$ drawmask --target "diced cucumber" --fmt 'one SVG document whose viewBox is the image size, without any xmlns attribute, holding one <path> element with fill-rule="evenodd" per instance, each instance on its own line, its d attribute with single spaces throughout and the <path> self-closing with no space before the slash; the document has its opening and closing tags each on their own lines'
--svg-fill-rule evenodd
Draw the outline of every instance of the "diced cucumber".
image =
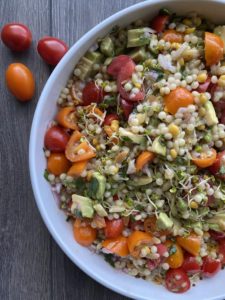
<svg viewBox="0 0 225 300">
<path fill-rule="evenodd" d="M 147 55 L 145 49 L 146 48 L 141 47 L 143 48 L 139 48 L 132 51 L 129 55 L 133 60 L 137 63 L 141 62 L 145 60 Z"/>
<path fill-rule="evenodd" d="M 102 40 L 102 41 L 100 45 L 100 49 L 103 54 L 108 57 L 112 57 L 114 54 L 114 45 L 112 39 L 108 36 L 106 37 Z"/>
<path fill-rule="evenodd" d="M 140 28 L 136 29 L 132 29 L 128 30 L 128 36 L 127 47 L 129 48 L 134 47 L 138 47 L 149 44 L 150 40 L 150 38 L 146 36 L 146 29 L 144 28 Z"/>
</svg>

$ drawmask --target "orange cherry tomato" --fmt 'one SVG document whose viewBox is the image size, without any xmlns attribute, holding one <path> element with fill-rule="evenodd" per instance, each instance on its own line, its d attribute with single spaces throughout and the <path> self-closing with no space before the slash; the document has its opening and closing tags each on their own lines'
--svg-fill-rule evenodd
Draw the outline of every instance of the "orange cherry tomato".
<svg viewBox="0 0 225 300">
<path fill-rule="evenodd" d="M 66 173 L 70 167 L 71 163 L 67 159 L 63 153 L 53 153 L 48 157 L 47 164 L 47 170 L 51 173 L 57 176 L 63 173 Z"/>
<path fill-rule="evenodd" d="M 93 228 L 86 222 L 80 219 L 76 219 L 74 223 L 73 230 L 75 240 L 81 245 L 84 246 L 89 246 L 93 243 L 96 238 L 97 232 L 97 230 Z"/>
<path fill-rule="evenodd" d="M 164 32 L 162 38 L 163 39 L 168 42 L 173 43 L 182 43 L 183 41 L 183 35 L 175 30 L 174 29 L 170 29 L 165 31 Z"/>
<path fill-rule="evenodd" d="M 205 153 L 205 152 L 200 154 L 200 157 L 196 157 L 192 156 L 192 160 L 194 164 L 198 166 L 200 168 L 206 168 L 210 166 L 215 162 L 217 157 L 217 153 L 215 149 L 211 148 L 213 149 L 210 149 L 209 153 Z"/>
<path fill-rule="evenodd" d="M 191 254 L 195 256 L 197 256 L 199 254 L 201 243 L 201 238 L 195 234 L 193 233 L 192 232 L 189 236 L 185 237 L 180 237 L 182 236 L 177 237 L 177 243 L 184 249 Z"/>
<path fill-rule="evenodd" d="M 138 157 L 136 160 L 136 164 L 135 164 L 137 172 L 138 171 L 140 171 L 145 165 L 153 160 L 155 156 L 153 152 L 147 151 L 143 151 Z"/>
<path fill-rule="evenodd" d="M 68 159 L 72 162 L 77 162 L 81 161 L 88 160 L 96 156 L 96 154 L 86 141 L 80 142 L 80 139 L 84 136 L 78 131 L 74 131 L 74 132 L 70 138 L 68 143 L 66 147 L 65 154 L 67 158 Z"/>
<path fill-rule="evenodd" d="M 224 47 L 224 43 L 222 39 L 220 37 L 213 33 L 209 32 L 205 32 L 205 55 L 206 65 L 209 66 L 216 64 L 223 58 Z"/>
<path fill-rule="evenodd" d="M 35 84 L 33 75 L 31 71 L 24 64 L 18 63 L 14 63 L 9 65 L 6 71 L 6 83 L 8 88 L 13 95 L 19 100 L 23 102 L 31 100 L 34 94 L 35 88 Z"/>
<path fill-rule="evenodd" d="M 165 108 L 166 106 L 167 111 L 173 115 L 177 112 L 179 108 L 184 107 L 186 107 L 194 103 L 194 98 L 192 94 L 192 93 L 185 88 L 181 87 L 177 87 L 176 89 L 172 90 L 169 94 L 164 96 Z"/>
<path fill-rule="evenodd" d="M 74 163 L 70 168 L 67 173 L 67 175 L 72 176 L 80 176 L 83 171 L 85 170 L 88 163 L 88 160 L 84 161 L 82 161 Z"/>
<path fill-rule="evenodd" d="M 122 236 L 117 236 L 119 237 L 104 240 L 102 243 L 102 247 L 106 249 L 111 253 L 115 254 L 122 257 L 127 256 L 129 253 L 129 251 L 127 243 L 127 238 Z"/>
<path fill-rule="evenodd" d="M 152 235 L 149 233 L 144 232 L 136 230 L 135 232 L 134 230 L 128 238 L 128 248 L 130 252 L 130 254 L 134 257 L 138 257 L 140 253 L 141 247 L 145 245 L 148 245 L 152 243 Z"/>
<path fill-rule="evenodd" d="M 167 263 L 169 264 L 170 268 L 175 269 L 181 267 L 184 261 L 184 257 L 182 248 L 176 243 L 171 242 L 173 241 L 166 241 L 165 244 L 167 246 L 169 254 L 171 251 L 172 253 L 166 260 Z"/>
<path fill-rule="evenodd" d="M 75 108 L 73 107 L 63 107 L 65 108 L 61 108 L 57 114 L 56 119 L 57 122 L 62 126 L 66 128 L 68 128 L 74 130 L 78 130 L 77 121 L 77 119 L 75 113 Z"/>
</svg>

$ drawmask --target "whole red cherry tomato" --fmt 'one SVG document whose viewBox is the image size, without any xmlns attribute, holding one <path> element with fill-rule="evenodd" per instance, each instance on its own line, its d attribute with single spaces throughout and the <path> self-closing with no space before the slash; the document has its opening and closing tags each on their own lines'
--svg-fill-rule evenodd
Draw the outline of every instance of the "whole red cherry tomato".
<svg viewBox="0 0 225 300">
<path fill-rule="evenodd" d="M 54 66 L 58 64 L 58 63 L 68 50 L 68 46 L 65 43 L 65 42 L 57 38 L 56 38 L 48 36 L 44 37 L 38 41 L 37 50 L 39 54 L 46 63 Z"/>
<path fill-rule="evenodd" d="M 205 277 L 211 277 L 218 273 L 220 271 L 221 267 L 221 262 L 218 260 L 212 258 L 208 256 L 206 257 L 204 257 L 203 260 L 202 272 Z"/>
<path fill-rule="evenodd" d="M 28 27 L 23 24 L 17 23 L 10 23 L 5 25 L 2 29 L 1 34 L 1 38 L 4 44 L 10 49 L 14 51 L 19 51 L 17 52 L 23 51 L 29 48 L 32 40 L 32 36 L 31 32 Z"/>
<path fill-rule="evenodd" d="M 191 286 L 189 278 L 186 273 L 182 268 L 177 268 L 179 269 L 171 269 L 167 271 L 165 280 L 166 288 L 170 291 L 176 293 L 183 293 L 190 289 L 190 285 Z"/>
<path fill-rule="evenodd" d="M 20 63 L 13 63 L 8 66 L 5 76 L 6 76 L 6 83 L 11 93 L 19 100 L 23 102 L 31 100 L 34 94 L 35 88 L 35 83 L 32 72 L 24 65 Z"/>
<path fill-rule="evenodd" d="M 114 114 L 110 114 L 106 115 L 105 119 L 104 120 L 104 125 L 106 125 L 110 126 L 113 120 L 119 120 L 119 118 L 117 114 L 113 113 Z"/>
<path fill-rule="evenodd" d="M 103 89 L 96 84 L 92 80 L 92 82 L 87 83 L 82 92 L 82 96 L 83 104 L 84 105 L 86 106 L 91 104 L 92 103 L 98 103 L 102 101 L 104 96 L 104 94 Z"/>
<path fill-rule="evenodd" d="M 61 127 L 57 126 L 51 126 L 47 131 L 45 135 L 44 142 L 45 147 L 49 150 L 55 152 L 64 152 L 67 144 L 69 140 L 69 136 Z"/>
<path fill-rule="evenodd" d="M 122 232 L 124 228 L 124 224 L 122 219 L 116 219 L 112 220 L 106 220 L 105 234 L 106 238 L 115 238 L 119 236 Z"/>
<path fill-rule="evenodd" d="M 200 264 L 197 260 L 196 257 L 188 254 L 186 254 L 184 260 L 182 267 L 182 269 L 186 272 L 190 274 L 194 274 L 200 272 L 201 266 L 200 268 Z"/>
</svg>

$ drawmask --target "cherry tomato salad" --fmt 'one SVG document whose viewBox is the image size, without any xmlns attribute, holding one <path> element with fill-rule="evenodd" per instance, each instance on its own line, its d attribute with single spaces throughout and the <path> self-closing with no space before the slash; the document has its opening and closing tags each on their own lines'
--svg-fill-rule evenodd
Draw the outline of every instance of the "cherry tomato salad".
<svg viewBox="0 0 225 300">
<path fill-rule="evenodd" d="M 225 266 L 225 61 L 224 57 L 225 26 L 214 25 L 195 13 L 184 16 L 178 16 L 162 8 L 158 15 L 149 21 L 138 20 L 125 28 L 116 27 L 107 35 L 96 42 L 76 65 L 72 76 L 58 98 L 58 112 L 47 129 L 44 140 L 44 148 L 47 164 L 44 175 L 59 198 L 60 208 L 64 211 L 72 225 L 75 242 L 103 256 L 113 267 L 133 276 L 162 284 L 171 292 L 180 293 L 188 291 L 198 280 L 215 276 Z M 44 57 L 42 50 L 53 42 L 46 38 L 39 46 L 40 55 L 51 63 L 55 63 L 59 57 Z M 66 52 L 66 46 L 61 44 L 58 49 Z"/>
</svg>

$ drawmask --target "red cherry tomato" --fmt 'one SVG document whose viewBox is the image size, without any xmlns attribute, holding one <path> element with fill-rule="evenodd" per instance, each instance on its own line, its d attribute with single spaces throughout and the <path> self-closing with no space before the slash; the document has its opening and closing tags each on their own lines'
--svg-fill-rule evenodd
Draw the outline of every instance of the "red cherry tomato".
<svg viewBox="0 0 225 300">
<path fill-rule="evenodd" d="M 124 99 L 121 99 L 121 106 L 126 119 L 127 121 L 128 119 L 130 114 L 133 110 L 134 106 L 134 103 L 132 102 L 130 102 Z"/>
<path fill-rule="evenodd" d="M 190 285 L 191 286 L 189 278 L 186 273 L 182 268 L 177 268 L 179 269 L 171 269 L 167 271 L 165 279 L 166 288 L 170 291 L 176 293 L 183 293 L 190 289 Z"/>
<path fill-rule="evenodd" d="M 47 131 L 45 135 L 44 142 L 45 147 L 49 150 L 55 152 L 64 152 L 67 144 L 69 140 L 69 136 L 61 127 L 57 126 L 51 126 Z"/>
<path fill-rule="evenodd" d="M 6 81 L 8 88 L 13 95 L 19 100 L 23 102 L 31 100 L 34 94 L 35 88 L 35 83 L 33 75 L 29 68 L 28 68 L 24 65 L 20 63 L 14 63 L 9 65 L 6 71 Z"/>
<path fill-rule="evenodd" d="M 197 87 L 197 91 L 200 93 L 203 93 L 207 91 L 211 83 L 211 79 L 209 76 L 204 83 L 199 84 L 198 89 Z"/>
<path fill-rule="evenodd" d="M 183 270 L 188 273 L 192 275 L 193 274 L 200 272 L 201 269 L 200 264 L 197 260 L 195 256 L 192 256 L 188 254 L 186 255 L 185 256 L 184 261 L 182 267 Z"/>
<path fill-rule="evenodd" d="M 112 220 L 106 220 L 105 234 L 106 238 L 115 238 L 119 236 L 122 232 L 124 228 L 124 224 L 122 219 L 116 219 Z"/>
<path fill-rule="evenodd" d="M 135 64 L 132 60 L 128 62 L 127 62 L 118 74 L 117 81 L 117 86 L 120 94 L 122 98 L 126 99 L 125 100 L 137 102 L 135 101 L 141 101 L 143 100 L 145 95 L 143 91 L 139 91 L 138 93 L 133 96 L 131 96 L 131 93 L 126 91 L 124 87 L 124 83 L 131 78 L 132 75 L 135 69 Z"/>
<path fill-rule="evenodd" d="M 133 62 L 131 58 L 129 56 L 125 55 L 120 55 L 116 57 L 115 57 L 110 64 L 107 69 L 107 73 L 115 78 L 117 77 L 121 69 L 122 68 L 124 67 L 126 63 L 131 62 L 131 63 Z"/>
<path fill-rule="evenodd" d="M 32 40 L 32 36 L 31 32 L 28 27 L 23 24 L 17 23 L 10 23 L 5 25 L 2 29 L 1 34 L 1 38 L 4 44 L 10 49 L 14 51 L 19 51 L 17 52 L 23 51 L 29 48 Z"/>
<path fill-rule="evenodd" d="M 223 255 L 222 256 L 221 262 L 224 266 L 225 262 L 225 238 L 220 240 L 219 241 L 219 250 L 218 248 L 219 254 Z"/>
<path fill-rule="evenodd" d="M 202 272 L 205 277 L 211 277 L 218 273 L 220 271 L 221 267 L 221 262 L 219 260 L 213 259 L 210 257 L 208 256 L 203 258 Z"/>
<path fill-rule="evenodd" d="M 91 104 L 92 103 L 98 103 L 102 101 L 104 96 L 103 89 L 97 85 L 93 81 L 88 83 L 87 83 L 83 90 L 82 95 L 83 105 L 85 105 L 86 106 Z"/>
<path fill-rule="evenodd" d="M 56 38 L 48 36 L 44 37 L 38 41 L 37 50 L 39 54 L 46 63 L 54 66 L 58 64 L 58 63 L 68 50 L 68 46 L 65 43 L 65 42 L 57 38 Z"/>
<path fill-rule="evenodd" d="M 119 118 L 117 114 L 110 114 L 106 115 L 104 122 L 104 125 L 106 125 L 110 126 L 113 120 L 119 120 Z"/>
<path fill-rule="evenodd" d="M 213 175 L 218 177 L 222 179 L 225 179 L 225 175 L 222 171 L 221 173 L 221 169 L 224 165 L 225 167 L 225 151 L 223 151 L 218 153 L 217 152 L 217 157 L 214 163 L 208 168 L 209 170 Z"/>
<path fill-rule="evenodd" d="M 219 232 L 212 230 L 210 230 L 209 233 L 212 238 L 217 241 L 222 240 L 220 239 L 225 239 L 225 232 Z"/>
<path fill-rule="evenodd" d="M 166 26 L 169 21 L 169 16 L 167 15 L 159 15 L 155 17 L 152 21 L 151 26 L 154 30 L 158 32 L 158 33 L 163 31 L 164 30 Z"/>
</svg>

